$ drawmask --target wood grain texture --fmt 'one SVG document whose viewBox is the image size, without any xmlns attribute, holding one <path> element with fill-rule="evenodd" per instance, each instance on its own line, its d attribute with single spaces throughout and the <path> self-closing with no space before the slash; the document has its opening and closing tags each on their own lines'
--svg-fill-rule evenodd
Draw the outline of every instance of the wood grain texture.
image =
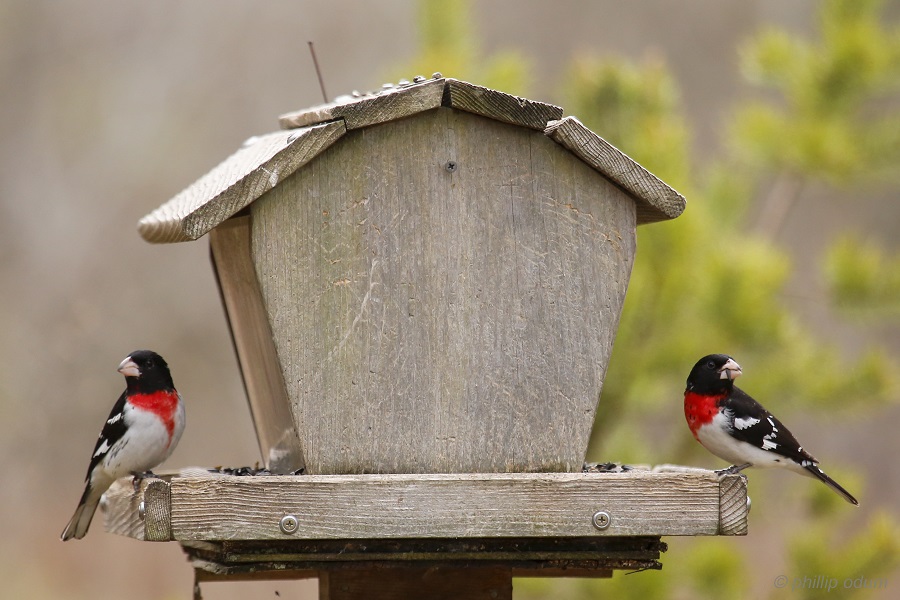
<svg viewBox="0 0 900 600">
<path fill-rule="evenodd" d="M 347 133 L 344 140 L 252 204 L 253 254 L 309 473 L 568 471 L 581 470 L 635 252 L 635 203 L 623 192 L 544 135 L 460 111 L 442 108 L 406 119 Z"/>
<path fill-rule="evenodd" d="M 443 106 L 470 112 L 502 122 L 545 131 L 550 136 L 632 195 L 638 203 L 637 224 L 673 218 L 684 210 L 684 198 L 572 117 L 562 118 L 561 107 L 530 100 L 458 80 L 439 78 L 345 101 L 321 105 L 280 116 L 281 126 L 289 130 L 251 138 L 241 149 L 171 200 L 143 218 L 138 225 L 139 232 L 148 242 L 170 243 L 197 239 L 253 201 L 284 178 L 320 153 L 349 129 L 358 129 L 402 119 Z"/>
<path fill-rule="evenodd" d="M 284 129 L 289 129 L 327 121 L 343 120 L 348 130 L 384 123 L 406 117 L 441 106 L 444 87 L 444 79 L 432 79 L 422 83 L 399 87 L 375 94 L 340 102 L 327 104 L 286 114 L 279 117 L 280 126 Z"/>
<path fill-rule="evenodd" d="M 747 479 L 745 475 L 721 475 L 720 484 L 720 522 L 719 535 L 747 535 L 749 510 L 747 492 Z"/>
<path fill-rule="evenodd" d="M 281 131 L 252 138 L 239 150 L 169 201 L 139 221 L 138 231 L 145 240 L 155 243 L 170 243 L 197 239 L 245 207 L 280 181 L 311 160 L 345 133 L 344 123 L 331 123 L 292 131 Z"/>
<path fill-rule="evenodd" d="M 580 123 L 575 117 L 567 117 L 560 120 L 552 122 L 546 128 L 545 133 L 630 194 L 637 202 L 637 225 L 675 218 L 680 215 L 686 207 L 685 198 L 636 162 Z"/>
<path fill-rule="evenodd" d="M 291 415 L 289 398 L 278 359 L 266 310 L 261 295 L 251 254 L 251 238 L 250 217 L 244 216 L 230 218 L 210 233 L 211 256 L 241 372 L 263 459 L 267 468 L 277 473 L 293 472 L 304 466 L 303 455 Z"/>
<path fill-rule="evenodd" d="M 281 129 L 290 130 L 296 128 L 301 128 L 337 120 L 333 113 L 333 109 L 337 106 L 338 102 L 330 102 L 283 114 L 279 116 L 279 125 Z M 348 101 L 359 101 L 355 98 Z"/>
<path fill-rule="evenodd" d="M 562 118 L 563 109 L 557 106 L 535 101 L 454 79 L 446 79 L 444 95 L 444 106 L 466 111 L 507 123 L 541 131 L 547 127 L 548 122 Z"/>
<path fill-rule="evenodd" d="M 302 476 L 175 478 L 171 482 L 173 538 L 180 541 L 340 539 L 650 536 L 671 535 L 714 535 L 720 532 L 720 484 L 716 474 L 673 474 L 642 472 L 618 474 L 474 474 Z M 293 534 L 285 534 L 278 526 L 285 514 L 295 516 L 300 525 Z M 601 510 L 610 514 L 610 525 L 601 531 L 592 524 L 592 515 Z"/>
<path fill-rule="evenodd" d="M 458 568 L 438 567 L 421 568 L 359 569 L 325 572 L 319 578 L 319 600 L 358 600 L 362 598 L 374 600 L 407 600 L 411 598 L 427 598 L 435 600 L 469 599 L 476 600 L 500 600 L 512 598 L 512 569 L 500 567 L 480 567 Z"/>
<path fill-rule="evenodd" d="M 169 541 L 173 539 L 170 525 L 171 497 L 169 483 L 163 479 L 149 478 L 142 481 L 138 491 L 134 491 L 131 477 L 126 477 L 115 482 L 105 494 L 104 518 L 106 531 L 112 533 L 145 541 Z M 140 502 L 144 502 L 144 515 L 141 517 Z"/>
<path fill-rule="evenodd" d="M 143 518 L 144 524 L 144 541 L 172 541 L 171 520 L 171 496 L 169 482 L 158 479 L 151 479 L 148 484 L 141 489 L 145 509 Z"/>
<path fill-rule="evenodd" d="M 441 106 L 456 108 L 507 123 L 543 131 L 549 121 L 560 119 L 564 113 L 561 107 L 520 97 L 455 79 L 445 79 L 439 78 L 374 94 L 321 105 L 283 115 L 278 119 L 282 128 L 287 129 L 340 119 L 345 120 L 348 130 L 386 122 L 406 117 Z"/>
<path fill-rule="evenodd" d="M 106 493 L 100 507 L 104 517 L 104 524 L 107 532 L 144 541 L 144 522 L 139 516 L 139 506 L 141 499 L 141 495 L 133 492 L 130 477 L 115 482 Z"/>
</svg>

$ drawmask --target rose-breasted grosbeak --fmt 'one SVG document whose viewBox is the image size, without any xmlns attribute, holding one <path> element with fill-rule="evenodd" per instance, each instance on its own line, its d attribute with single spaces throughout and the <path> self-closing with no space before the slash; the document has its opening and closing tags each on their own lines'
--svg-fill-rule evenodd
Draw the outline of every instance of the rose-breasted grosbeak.
<svg viewBox="0 0 900 600">
<path fill-rule="evenodd" d="M 130 353 L 119 365 L 118 370 L 126 378 L 126 389 L 118 399 L 102 429 L 92 454 L 86 478 L 86 487 L 76 510 L 60 537 L 63 541 L 73 538 L 80 539 L 86 534 L 101 497 L 114 481 L 130 474 L 135 477 L 135 482 L 149 473 L 150 469 L 163 462 L 173 451 L 184 429 L 185 417 L 183 402 L 173 383 L 168 366 L 161 356 L 151 351 L 141 350 Z"/>
<path fill-rule="evenodd" d="M 817 459 L 804 450 L 786 427 L 754 399 L 734 385 L 734 380 L 742 374 L 741 368 L 731 357 L 721 354 L 713 354 L 700 359 L 690 372 L 684 396 L 684 411 L 689 426 L 695 438 L 711 453 L 734 464 L 723 472 L 736 473 L 748 467 L 781 467 L 819 479 L 852 504 L 858 505 L 858 501 L 848 492 L 819 468 Z"/>
</svg>

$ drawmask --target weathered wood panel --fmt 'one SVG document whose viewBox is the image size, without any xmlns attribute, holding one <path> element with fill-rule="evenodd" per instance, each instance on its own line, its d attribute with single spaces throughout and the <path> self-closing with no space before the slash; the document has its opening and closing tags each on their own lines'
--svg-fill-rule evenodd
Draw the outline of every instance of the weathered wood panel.
<svg viewBox="0 0 900 600">
<path fill-rule="evenodd" d="M 645 224 L 677 217 L 685 210 L 685 198 L 629 157 L 587 128 L 574 117 L 568 117 L 550 123 L 544 132 L 550 137 L 631 194 L 637 203 L 637 224 Z"/>
<path fill-rule="evenodd" d="M 449 107 L 467 111 L 503 122 L 542 131 L 547 127 L 549 121 L 561 119 L 564 110 L 558 106 L 535 101 L 501 92 L 459 80 L 446 79 L 443 105 Z"/>
<path fill-rule="evenodd" d="M 103 508 L 105 527 L 108 532 L 145 541 L 169 541 L 173 539 L 171 528 L 171 496 L 169 483 L 163 479 L 149 478 L 142 481 L 138 492 L 134 491 L 131 476 L 119 480 L 107 491 Z"/>
<path fill-rule="evenodd" d="M 542 134 L 443 107 L 414 117 L 347 133 L 343 141 L 253 203 L 253 256 L 270 319 L 309 473 L 412 472 L 573 471 L 581 468 L 635 252 L 635 204 L 625 193 Z"/>
<path fill-rule="evenodd" d="M 210 233 L 211 256 L 242 375 L 263 459 L 267 468 L 277 473 L 293 472 L 304 466 L 303 455 L 290 412 L 290 403 L 276 351 L 266 310 L 262 300 L 251 255 L 250 217 L 244 216 L 231 218 Z"/>
<path fill-rule="evenodd" d="M 748 535 L 748 526 L 749 500 L 747 496 L 747 477 L 723 476 L 720 483 L 720 525 L 718 533 L 722 535 Z"/>
<path fill-rule="evenodd" d="M 175 540 L 236 540 L 429 538 L 560 537 L 690 535 L 714 535 L 720 532 L 720 479 L 714 474 L 679 474 L 636 472 L 620 474 L 524 474 L 380 475 L 181 478 L 172 479 L 172 533 Z M 286 515 L 296 516 L 297 530 L 286 534 L 279 525 Z M 609 525 L 601 531 L 592 520 L 599 510 L 609 514 Z"/>
<path fill-rule="evenodd" d="M 345 121 L 348 129 L 353 129 L 407 117 L 420 112 L 442 106 L 455 108 L 508 123 L 543 131 L 550 121 L 562 118 L 563 112 L 561 107 L 516 96 L 460 80 L 437 78 L 420 83 L 397 87 L 384 91 L 358 97 L 347 97 L 338 101 L 285 114 L 279 117 L 281 128 L 288 129 L 340 119 Z"/>
<path fill-rule="evenodd" d="M 315 562 L 440 560 L 583 561 L 601 557 L 607 560 L 649 560 L 648 551 L 659 552 L 658 544 L 628 546 L 624 540 L 650 540 L 665 535 L 746 535 L 748 513 L 745 476 L 692 470 L 679 472 L 465 474 L 304 476 L 221 476 L 194 469 L 169 479 L 147 479 L 135 493 L 129 477 L 117 481 L 105 495 L 106 531 L 140 539 L 173 539 L 189 544 L 196 556 L 233 563 L 290 562 L 297 569 Z M 593 516 L 600 510 L 609 516 L 608 526 L 599 530 Z M 296 518 L 296 528 L 285 532 L 280 523 L 287 514 Z M 557 540 L 550 546 L 540 540 Z"/>
<path fill-rule="evenodd" d="M 444 87 L 444 79 L 433 79 L 422 83 L 393 89 L 369 96 L 351 99 L 344 102 L 331 103 L 282 115 L 279 119 L 280 127 L 287 129 L 340 119 L 344 121 L 348 130 L 391 121 L 441 106 Z"/>
<path fill-rule="evenodd" d="M 137 230 L 145 240 L 155 243 L 168 243 L 198 239 L 226 219 L 238 212 L 280 181 L 311 160 L 343 135 L 346 129 L 343 123 L 330 123 L 299 130 L 276 132 L 252 138 L 240 149 L 171 200 L 140 220 Z"/>
</svg>

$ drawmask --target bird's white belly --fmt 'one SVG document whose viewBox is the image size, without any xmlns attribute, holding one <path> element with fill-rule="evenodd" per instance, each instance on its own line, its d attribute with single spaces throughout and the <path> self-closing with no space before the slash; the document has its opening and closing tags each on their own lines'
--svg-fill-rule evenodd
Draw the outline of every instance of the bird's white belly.
<svg viewBox="0 0 900 600">
<path fill-rule="evenodd" d="M 750 463 L 754 466 L 763 468 L 772 467 L 793 467 L 796 463 L 776 453 L 733 438 L 727 431 L 727 418 L 720 413 L 714 417 L 712 423 L 700 428 L 697 432 L 698 439 L 705 448 L 715 455 L 735 465 Z"/>
<path fill-rule="evenodd" d="M 128 475 L 132 472 L 142 472 L 154 468 L 168 457 L 175 444 L 169 444 L 169 434 L 163 422 L 155 415 L 141 411 L 131 411 L 125 416 L 130 426 L 125 435 L 115 444 L 102 462 L 106 474 L 114 480 Z"/>
</svg>

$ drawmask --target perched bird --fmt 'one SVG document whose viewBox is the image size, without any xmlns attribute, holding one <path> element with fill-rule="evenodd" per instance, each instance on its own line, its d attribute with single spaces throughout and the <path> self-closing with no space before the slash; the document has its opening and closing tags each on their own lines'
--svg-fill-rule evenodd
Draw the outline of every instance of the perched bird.
<svg viewBox="0 0 900 600">
<path fill-rule="evenodd" d="M 79 539 L 85 536 L 102 495 L 117 479 L 132 474 L 136 485 L 142 477 L 153 475 L 148 470 L 163 462 L 172 453 L 184 429 L 185 415 L 182 398 L 176 390 L 167 364 L 161 356 L 149 350 L 141 350 L 130 353 L 119 365 L 118 371 L 125 376 L 126 388 L 115 404 L 102 429 L 91 457 L 86 479 L 86 487 L 75 512 L 61 535 L 63 541 L 73 538 Z"/>
<path fill-rule="evenodd" d="M 713 354 L 704 357 L 697 362 L 689 374 L 684 395 L 684 411 L 690 429 L 696 439 L 713 454 L 734 464 L 721 472 L 737 473 L 748 467 L 781 467 L 819 479 L 852 504 L 858 505 L 858 501 L 817 466 L 819 461 L 802 448 L 788 429 L 776 418 L 750 396 L 734 385 L 734 380 L 742 374 L 741 368 L 729 355 Z"/>
</svg>

